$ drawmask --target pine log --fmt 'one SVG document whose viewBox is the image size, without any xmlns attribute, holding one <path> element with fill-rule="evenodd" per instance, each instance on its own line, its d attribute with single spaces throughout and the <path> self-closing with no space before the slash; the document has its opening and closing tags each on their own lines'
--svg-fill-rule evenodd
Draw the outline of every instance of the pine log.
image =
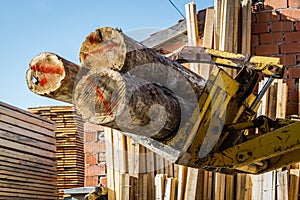
<svg viewBox="0 0 300 200">
<path fill-rule="evenodd" d="M 32 59 L 29 65 L 29 69 L 27 70 L 26 79 L 28 87 L 34 93 L 54 99 L 69 103 L 72 103 L 72 93 L 74 88 L 74 84 L 79 70 L 79 65 L 73 63 L 53 53 L 43 52 L 38 55 Z"/>
<path fill-rule="evenodd" d="M 80 61 L 82 65 L 87 68 L 95 68 L 108 67 L 114 70 L 125 73 L 130 71 L 132 73 L 134 70 L 134 74 L 152 82 L 157 82 L 165 86 L 172 91 L 177 94 L 174 90 L 179 90 L 180 87 L 182 91 L 188 91 L 196 95 L 197 99 L 199 98 L 206 83 L 205 79 L 192 72 L 179 64 L 146 47 L 130 38 L 124 34 L 119 30 L 107 27 L 103 27 L 96 30 L 88 35 L 82 45 L 80 51 Z M 192 91 L 186 89 L 188 86 L 192 88 Z"/>
<path fill-rule="evenodd" d="M 179 102 L 176 96 L 165 87 L 155 83 L 151 83 L 137 77 L 133 77 L 126 74 L 122 74 L 116 71 L 102 67 L 104 68 L 90 70 L 87 75 L 83 76 L 78 83 L 74 92 L 74 103 L 84 119 L 95 124 L 99 124 L 122 131 L 145 136 L 150 137 L 163 139 L 176 132 L 179 126 L 180 122 L 181 111 Z"/>
</svg>

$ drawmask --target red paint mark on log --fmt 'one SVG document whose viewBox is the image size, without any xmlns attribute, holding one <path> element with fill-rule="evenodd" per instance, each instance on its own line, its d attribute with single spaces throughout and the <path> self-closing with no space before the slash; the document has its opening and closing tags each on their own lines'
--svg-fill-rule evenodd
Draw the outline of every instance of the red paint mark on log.
<svg viewBox="0 0 300 200">
<path fill-rule="evenodd" d="M 59 67 L 55 67 L 48 65 L 39 65 L 37 64 L 30 67 L 30 69 L 34 71 L 37 71 L 43 73 L 58 74 L 62 75 L 64 71 L 65 70 Z"/>
<path fill-rule="evenodd" d="M 109 50 L 107 49 L 111 49 L 118 46 L 118 44 L 116 43 L 111 43 L 113 44 L 106 45 L 100 48 L 90 52 L 84 53 L 84 57 L 83 58 L 84 60 L 89 56 L 91 55 L 103 53 L 103 52 Z"/>
<path fill-rule="evenodd" d="M 113 114 L 109 105 L 106 101 L 102 93 L 92 78 L 89 76 L 87 79 L 88 82 L 92 84 L 93 87 L 96 91 L 99 98 L 103 104 L 106 110 L 112 118 L 113 116 Z"/>
<path fill-rule="evenodd" d="M 40 86 L 44 86 L 47 82 L 47 79 L 46 78 L 42 78 L 39 82 Z"/>
<path fill-rule="evenodd" d="M 90 44 L 94 43 L 94 36 L 92 35 L 91 34 L 88 38 L 90 43 L 92 43 Z"/>
</svg>

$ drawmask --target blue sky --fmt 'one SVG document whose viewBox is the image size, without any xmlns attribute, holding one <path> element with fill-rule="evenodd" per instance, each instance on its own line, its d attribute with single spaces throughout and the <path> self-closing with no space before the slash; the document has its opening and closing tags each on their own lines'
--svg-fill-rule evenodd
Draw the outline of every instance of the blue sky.
<svg viewBox="0 0 300 200">
<path fill-rule="evenodd" d="M 0 91 L 1 96 L 0 100 L 12 105 L 25 109 L 32 107 L 52 105 L 64 105 L 60 102 L 44 97 L 39 96 L 29 91 L 26 84 L 25 76 L 30 60 L 39 53 L 44 51 L 53 52 L 75 63 L 79 63 L 79 49 L 86 36 L 97 28 L 105 26 L 116 27 L 120 28 L 126 33 L 137 40 L 146 36 L 142 30 L 152 31 L 169 27 L 177 23 L 181 16 L 169 2 L 168 0 L 115 0 L 111 1 L 99 0 L 87 0 L 81 1 L 69 0 L 3 0 L 0 3 L 0 60 L 1 68 Z M 194 0 L 197 6 L 197 10 L 203 9 L 213 5 L 213 0 Z M 172 0 L 184 14 L 184 5 L 190 1 L 187 0 Z"/>
</svg>

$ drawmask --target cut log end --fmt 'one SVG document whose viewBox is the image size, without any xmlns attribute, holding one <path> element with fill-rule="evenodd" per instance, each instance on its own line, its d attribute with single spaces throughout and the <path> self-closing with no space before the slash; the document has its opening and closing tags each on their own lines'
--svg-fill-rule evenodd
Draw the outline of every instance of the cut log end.
<svg viewBox="0 0 300 200">
<path fill-rule="evenodd" d="M 124 40 L 123 36 L 119 30 L 114 29 L 107 27 L 96 29 L 96 30 L 88 35 L 85 40 L 82 44 L 80 51 L 80 62 L 84 67 L 89 68 L 104 66 L 109 67 L 114 66 L 116 70 L 122 66 L 124 62 L 126 54 L 126 49 Z"/>
<path fill-rule="evenodd" d="M 27 84 L 28 86 L 31 91 L 37 94 L 43 95 L 44 94 L 48 94 L 56 90 L 60 87 L 61 83 L 61 82 L 65 77 L 65 72 L 64 68 L 63 63 L 57 56 L 56 54 L 45 52 L 43 52 L 38 55 L 32 59 L 29 65 L 29 70 L 28 68 L 26 76 Z"/>
<path fill-rule="evenodd" d="M 163 86 L 151 83 L 139 78 L 125 75 L 110 69 L 102 67 L 103 68 L 91 70 L 87 75 L 82 77 L 76 87 L 73 101 L 84 119 L 92 123 L 107 126 L 119 130 L 145 136 L 156 138 L 165 139 L 177 131 L 180 123 L 181 109 L 178 101 L 175 95 L 169 90 Z"/>
<path fill-rule="evenodd" d="M 123 80 L 121 76 L 118 72 L 113 71 L 104 67 L 99 70 L 91 70 L 87 75 L 82 77 L 75 89 L 74 96 L 74 103 L 82 115 L 83 119 L 95 124 L 106 124 L 116 119 L 117 110 L 121 109 L 118 107 L 121 106 L 120 102 L 125 102 L 122 100 L 126 97 L 121 93 L 124 86 Z"/>
</svg>

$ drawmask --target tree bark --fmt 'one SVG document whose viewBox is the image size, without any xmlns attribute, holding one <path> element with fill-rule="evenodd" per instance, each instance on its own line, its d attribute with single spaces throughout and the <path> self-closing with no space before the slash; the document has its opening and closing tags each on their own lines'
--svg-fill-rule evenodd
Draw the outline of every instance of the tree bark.
<svg viewBox="0 0 300 200">
<path fill-rule="evenodd" d="M 157 83 L 169 89 L 176 97 L 180 101 L 181 115 L 179 117 L 181 121 L 181 126 L 185 124 L 190 118 L 194 110 L 198 108 L 198 102 L 206 83 L 206 80 L 176 62 L 165 57 L 149 48 L 146 47 L 130 38 L 117 29 L 107 27 L 103 27 L 96 30 L 88 35 L 82 45 L 80 51 L 80 62 L 83 67 L 91 69 L 99 69 L 103 67 L 107 67 L 124 74 L 140 78 L 152 83 Z"/>
<path fill-rule="evenodd" d="M 72 103 L 72 96 L 74 85 L 80 66 L 69 61 L 53 53 L 43 52 L 38 55 L 32 59 L 29 65 L 26 75 L 26 79 L 28 87 L 31 91 L 42 96 L 45 96 L 53 99 L 58 100 L 69 103 Z"/>
<path fill-rule="evenodd" d="M 82 65 L 88 68 L 95 68 L 108 67 L 114 70 L 124 73 L 131 73 L 134 71 L 135 75 L 150 81 L 159 83 L 165 86 L 172 91 L 182 88 L 183 92 L 187 90 L 186 85 L 188 85 L 193 90 L 188 92 L 194 93 L 198 100 L 206 83 L 205 79 L 187 69 L 176 62 L 171 60 L 148 48 L 128 37 L 119 30 L 107 27 L 103 27 L 96 30 L 88 35 L 82 45 L 80 51 L 80 61 Z M 182 94 L 186 96 L 186 91 Z M 185 85 L 181 83 L 185 81 Z"/>
<path fill-rule="evenodd" d="M 93 69 L 86 75 L 82 77 L 76 87 L 74 95 L 74 102 L 78 110 L 82 115 L 84 119 L 95 124 L 99 124 L 123 131 L 154 138 L 165 139 L 177 132 L 180 122 L 181 110 L 179 101 L 173 93 L 163 86 L 149 82 L 139 78 L 126 75 L 105 67 L 98 69 Z"/>
</svg>

